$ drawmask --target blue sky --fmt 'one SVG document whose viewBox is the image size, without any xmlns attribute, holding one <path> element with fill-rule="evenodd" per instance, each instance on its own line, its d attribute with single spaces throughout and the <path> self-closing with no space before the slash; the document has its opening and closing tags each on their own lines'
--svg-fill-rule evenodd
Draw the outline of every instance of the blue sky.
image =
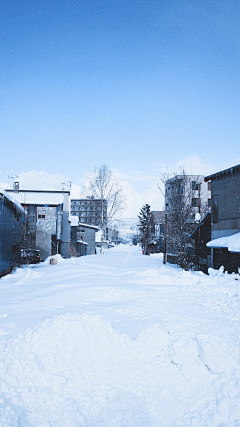
<svg viewBox="0 0 240 427">
<path fill-rule="evenodd" d="M 187 166 L 195 174 L 195 163 L 199 166 L 197 173 L 208 173 L 212 167 L 217 170 L 239 158 L 240 62 L 240 7 L 237 1 L 194 0 L 190 1 L 160 0 L 139 1 L 121 0 L 91 1 L 69 0 L 33 1 L 2 0 L 1 5 L 0 25 L 1 41 L 0 53 L 1 63 L 0 83 L 1 87 L 0 105 L 1 111 L 0 140 L 1 148 L 0 182 L 6 182 L 9 172 L 19 175 L 34 171 L 44 171 L 52 177 L 61 175 L 81 186 L 88 172 L 105 163 L 146 200 L 157 177 L 165 167 L 171 168 L 187 159 Z"/>
</svg>

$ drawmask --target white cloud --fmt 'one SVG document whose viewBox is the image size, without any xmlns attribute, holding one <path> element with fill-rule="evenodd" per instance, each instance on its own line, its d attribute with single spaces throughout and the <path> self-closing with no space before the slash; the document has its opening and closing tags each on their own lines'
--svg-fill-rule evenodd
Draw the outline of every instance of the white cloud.
<svg viewBox="0 0 240 427">
<path fill-rule="evenodd" d="M 18 178 L 17 177 L 17 181 L 19 181 L 19 188 L 22 190 L 28 190 L 26 189 L 35 190 L 48 189 L 61 190 L 62 188 L 62 184 L 60 183 L 64 182 L 67 184 L 66 180 L 64 179 L 63 175 L 59 174 L 55 174 L 55 175 L 47 173 L 46 171 L 39 171 L 34 170 L 26 172 L 21 172 Z M 67 188 L 67 186 L 64 187 Z"/>
<path fill-rule="evenodd" d="M 160 210 L 164 209 L 164 197 L 157 185 L 161 185 L 161 176 L 168 171 L 170 173 L 178 172 L 184 168 L 187 174 L 207 175 L 213 172 L 213 166 L 207 163 L 203 163 L 197 156 L 189 156 L 172 165 L 159 164 L 157 170 L 150 167 L 148 174 L 143 171 L 132 171 L 128 174 L 124 174 L 120 171 L 116 169 L 112 171 L 119 180 L 126 198 L 126 209 L 123 213 L 123 218 L 136 218 L 142 206 L 147 203 L 151 206 L 152 210 Z M 19 177 L 20 189 L 47 189 L 62 190 L 62 182 L 68 183 L 68 179 L 64 178 L 62 174 L 50 174 L 45 171 L 38 171 L 35 170 L 27 172 L 22 172 Z M 71 192 L 71 198 L 77 198 L 83 197 L 84 186 L 87 186 L 88 178 L 88 174 L 80 177 L 77 182 L 72 183 Z M 219 171 L 226 168 L 240 163 L 240 158 L 236 158 L 235 160 L 227 165 L 221 165 L 218 169 Z M 1 188 L 9 188 L 9 184 L 5 183 L 0 183 Z M 66 184 L 65 189 L 68 188 Z M 163 185 L 162 190 L 164 191 Z"/>
</svg>

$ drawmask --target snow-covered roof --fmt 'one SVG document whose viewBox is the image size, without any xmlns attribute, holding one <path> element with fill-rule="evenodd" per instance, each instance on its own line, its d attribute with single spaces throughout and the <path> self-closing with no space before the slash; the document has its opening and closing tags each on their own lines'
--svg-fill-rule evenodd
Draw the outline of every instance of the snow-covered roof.
<svg viewBox="0 0 240 427">
<path fill-rule="evenodd" d="M 95 229 L 97 232 L 99 228 L 98 226 L 90 225 L 92 224 L 87 224 L 80 222 L 79 223 L 79 218 L 76 214 L 76 216 L 70 215 L 69 218 L 70 223 L 71 221 L 71 226 L 79 226 L 77 225 L 84 227 L 94 229 Z"/>
<path fill-rule="evenodd" d="M 217 176 L 224 175 L 228 175 L 233 173 L 238 172 L 240 171 L 240 164 L 233 166 L 223 170 L 213 173 L 212 174 L 205 177 L 204 180 L 204 181 L 208 181 L 213 179 L 217 177 Z"/>
<path fill-rule="evenodd" d="M 5 197 L 17 207 L 18 209 L 26 214 L 27 212 L 25 210 L 16 198 L 15 198 L 10 194 L 4 190 L 0 187 L 0 194 L 1 194 Z"/>
<path fill-rule="evenodd" d="M 87 224 L 80 222 L 79 221 L 79 225 L 85 227 L 92 228 L 96 230 L 96 231 L 100 228 L 98 226 L 90 225 L 92 224 Z"/>
<path fill-rule="evenodd" d="M 71 226 L 78 226 L 79 220 L 78 216 L 71 216 L 70 214 L 69 219 L 70 223 L 71 221 Z"/>
<path fill-rule="evenodd" d="M 63 204 L 64 200 L 64 197 L 62 192 L 47 191 L 22 191 L 22 190 L 17 193 L 13 192 L 14 196 L 14 197 L 19 203 L 24 204 L 45 205 L 56 205 Z M 12 194 L 7 191 L 7 194 Z"/>
<path fill-rule="evenodd" d="M 88 243 L 84 241 L 80 240 L 77 240 L 78 243 L 81 243 L 88 246 Z"/>
<path fill-rule="evenodd" d="M 206 246 L 210 248 L 224 248 L 228 249 L 229 252 L 240 252 L 240 232 L 239 232 L 232 235 L 215 239 L 207 243 Z"/>
</svg>

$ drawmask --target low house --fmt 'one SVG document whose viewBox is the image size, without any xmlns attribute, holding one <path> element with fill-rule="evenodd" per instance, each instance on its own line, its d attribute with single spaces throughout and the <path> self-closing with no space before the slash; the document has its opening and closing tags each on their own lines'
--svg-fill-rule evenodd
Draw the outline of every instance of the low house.
<svg viewBox="0 0 240 427">
<path fill-rule="evenodd" d="M 69 201 L 70 191 L 38 190 L 19 190 L 19 186 L 15 186 L 16 190 L 5 190 L 9 194 L 13 194 L 15 199 L 28 211 L 28 218 L 25 237 L 25 248 L 32 248 L 40 250 L 41 261 L 43 261 L 49 256 L 59 253 L 65 258 L 70 257 L 70 234 L 69 211 Z"/>
<path fill-rule="evenodd" d="M 79 222 L 78 217 L 76 216 L 70 216 L 71 228 L 71 254 L 74 256 L 92 255 L 95 254 L 95 235 L 98 230 L 97 226 L 86 224 Z"/>
<path fill-rule="evenodd" d="M 25 210 L 12 196 L 2 189 L 0 189 L 0 277 L 6 274 L 10 273 L 14 266 L 22 262 L 21 261 L 20 256 L 27 215 L 27 213 Z"/>
<path fill-rule="evenodd" d="M 240 266 L 239 251 L 239 247 L 235 245 L 235 249 L 231 246 L 232 240 L 239 238 L 240 224 L 240 165 L 237 165 L 205 177 L 205 182 L 211 182 L 212 205 L 211 222 L 211 240 L 207 245 L 211 250 L 211 266 L 216 269 L 218 269 L 223 265 L 228 272 L 236 272 Z M 230 235 L 232 237 L 229 241 Z"/>
<path fill-rule="evenodd" d="M 155 227 L 153 238 L 153 242 L 154 240 L 156 243 L 156 251 L 154 252 L 164 252 L 164 237 L 165 217 L 165 211 L 152 211 L 154 217 Z"/>
</svg>

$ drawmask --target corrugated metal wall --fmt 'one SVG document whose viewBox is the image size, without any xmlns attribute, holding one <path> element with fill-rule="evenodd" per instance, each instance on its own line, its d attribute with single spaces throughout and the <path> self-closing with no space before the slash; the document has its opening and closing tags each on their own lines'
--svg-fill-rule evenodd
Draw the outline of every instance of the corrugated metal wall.
<svg viewBox="0 0 240 427">
<path fill-rule="evenodd" d="M 25 214 L 21 211 L 12 203 L 5 197 L 1 197 L 0 200 L 0 277 L 5 274 L 11 271 L 12 268 L 16 265 L 20 258 L 21 241 L 22 233 L 24 229 L 25 219 Z"/>
</svg>

